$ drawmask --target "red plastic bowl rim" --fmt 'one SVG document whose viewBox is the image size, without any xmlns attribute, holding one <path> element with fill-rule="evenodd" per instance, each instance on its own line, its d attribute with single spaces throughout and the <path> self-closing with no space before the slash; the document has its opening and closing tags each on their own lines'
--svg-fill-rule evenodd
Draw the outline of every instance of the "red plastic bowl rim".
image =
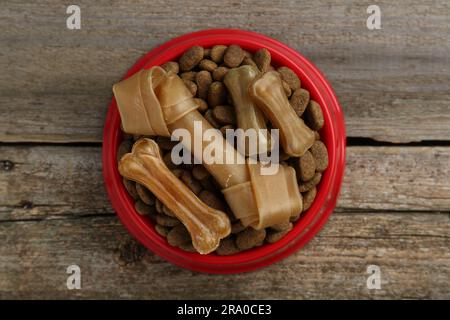
<svg viewBox="0 0 450 320">
<path fill-rule="evenodd" d="M 303 86 L 310 92 L 311 98 L 319 102 L 323 109 L 325 125 L 321 132 L 322 138 L 327 146 L 329 155 L 329 166 L 323 175 L 316 198 L 312 206 L 299 220 L 288 234 L 277 242 L 229 256 L 207 255 L 186 252 L 171 246 L 154 230 L 153 225 L 135 211 L 132 199 L 127 193 L 117 169 L 116 157 L 118 144 L 121 140 L 120 129 L 120 118 L 114 96 L 110 105 L 105 124 L 103 139 L 103 172 L 106 188 L 113 207 L 124 225 L 142 244 L 163 258 L 179 266 L 196 271 L 212 273 L 234 273 L 250 271 L 276 262 L 300 249 L 320 230 L 334 209 L 339 193 L 345 167 L 345 128 L 342 110 L 332 89 L 327 80 L 313 64 L 294 50 L 276 40 L 254 32 L 231 29 L 214 29 L 190 33 L 173 39 L 152 50 L 140 59 L 136 63 L 127 73 L 124 78 L 128 77 L 143 68 L 149 68 L 154 65 L 158 65 L 176 58 L 193 45 L 208 47 L 218 44 L 237 44 L 250 51 L 265 47 L 270 51 L 275 64 L 287 66 L 299 75 Z"/>
</svg>

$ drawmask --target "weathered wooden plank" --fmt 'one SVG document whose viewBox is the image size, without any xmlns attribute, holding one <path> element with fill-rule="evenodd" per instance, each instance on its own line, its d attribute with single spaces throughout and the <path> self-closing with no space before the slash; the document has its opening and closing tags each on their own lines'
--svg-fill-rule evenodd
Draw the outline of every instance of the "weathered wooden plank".
<svg viewBox="0 0 450 320">
<path fill-rule="evenodd" d="M 115 217 L 62 220 L 0 223 L 0 266 L 0 298 L 70 298 L 74 297 L 93 298 L 204 299 L 285 299 L 322 298 L 450 298 L 449 284 L 450 280 L 450 223 L 448 214 L 403 213 L 374 213 L 368 214 L 340 213 L 334 214 L 321 233 L 299 252 L 276 264 L 256 272 L 236 275 L 214 276 L 187 271 L 172 265 L 135 245 Z M 66 267 L 75 263 L 81 267 L 81 290 L 66 290 Z M 381 290 L 369 290 L 366 286 L 367 276 L 367 265 L 376 264 L 381 268 Z"/>
<path fill-rule="evenodd" d="M 65 2 L 56 0 L 36 2 L 10 1 L 0 9 L 0 59 L 2 66 L 0 77 L 0 141 L 46 141 L 51 142 L 100 141 L 104 115 L 111 96 L 111 85 L 121 77 L 137 58 L 156 45 L 172 37 L 191 31 L 207 28 L 231 26 L 258 31 L 278 39 L 297 49 L 313 61 L 327 75 L 343 105 L 347 117 L 348 135 L 352 137 L 366 137 L 384 141 L 402 142 L 428 140 L 447 140 L 450 135 L 448 104 L 450 96 L 450 65 L 448 55 L 450 44 L 449 5 L 445 2 L 411 1 L 407 4 L 378 1 L 382 11 L 382 30 L 370 31 L 365 26 L 367 4 L 356 1 L 281 1 L 255 0 L 242 3 L 230 0 L 218 1 L 185 1 L 181 7 L 179 1 L 133 1 L 132 5 L 127 1 L 116 1 L 113 6 L 106 0 L 80 4 L 82 11 L 82 30 L 66 30 Z"/>
<path fill-rule="evenodd" d="M 0 220 L 34 219 L 51 218 L 64 215 L 69 216 L 91 214 L 113 213 L 104 188 L 101 170 L 101 149 L 97 147 L 31 146 L 0 146 L 0 160 L 9 160 L 15 165 L 11 171 L 0 170 Z M 337 210 L 399 210 L 450 211 L 450 147 L 348 147 L 346 174 Z"/>
</svg>

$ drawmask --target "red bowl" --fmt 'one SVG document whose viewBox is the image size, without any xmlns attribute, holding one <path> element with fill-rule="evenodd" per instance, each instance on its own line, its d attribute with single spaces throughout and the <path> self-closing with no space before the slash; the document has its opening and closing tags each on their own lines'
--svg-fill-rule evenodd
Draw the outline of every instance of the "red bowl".
<svg viewBox="0 0 450 320">
<path fill-rule="evenodd" d="M 155 231 L 153 223 L 147 218 L 138 214 L 135 210 L 133 201 L 124 188 L 121 177 L 118 172 L 116 160 L 117 148 L 121 141 L 120 118 L 115 99 L 111 102 L 105 124 L 103 140 L 103 173 L 107 191 L 113 206 L 122 222 L 133 236 L 149 249 L 165 259 L 179 266 L 192 270 L 211 273 L 238 273 L 257 269 L 266 266 L 286 257 L 303 247 L 322 227 L 335 207 L 343 177 L 345 160 L 345 130 L 343 114 L 332 88 L 320 71 L 309 61 L 291 48 L 269 37 L 253 32 L 229 29 L 217 29 L 190 33 L 171 40 L 147 53 L 126 73 L 125 78 L 144 68 L 149 68 L 177 58 L 191 46 L 199 45 L 207 48 L 217 44 L 236 44 L 249 51 L 253 52 L 261 48 L 266 48 L 271 52 L 273 65 L 283 65 L 292 69 L 301 79 L 302 87 L 309 91 L 312 99 L 316 100 L 321 105 L 325 120 L 325 124 L 320 133 L 323 141 L 328 148 L 329 166 L 324 173 L 313 204 L 295 224 L 294 228 L 286 236 L 276 243 L 268 244 L 230 256 L 219 256 L 215 254 L 203 255 L 187 252 L 169 245 L 166 240 Z"/>
</svg>

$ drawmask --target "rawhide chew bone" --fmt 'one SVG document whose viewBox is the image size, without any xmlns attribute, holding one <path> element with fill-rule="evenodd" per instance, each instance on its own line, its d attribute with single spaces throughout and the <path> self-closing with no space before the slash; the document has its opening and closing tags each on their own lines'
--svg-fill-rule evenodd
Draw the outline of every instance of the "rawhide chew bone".
<svg viewBox="0 0 450 320">
<path fill-rule="evenodd" d="M 291 106 L 284 92 L 281 79 L 277 72 L 273 71 L 269 71 L 259 78 L 255 79 L 249 88 L 249 92 L 256 104 L 264 113 L 274 126 L 279 129 L 280 135 L 280 141 L 285 152 L 290 155 L 298 157 L 303 155 L 313 144 L 315 140 L 313 131 L 305 125 L 304 121 L 297 115 Z"/>
<path fill-rule="evenodd" d="M 180 128 L 187 130 L 190 134 L 189 139 L 182 138 L 181 142 L 197 159 L 201 160 L 205 167 L 220 185 L 227 201 L 234 213 L 246 226 L 250 225 L 255 228 L 269 227 L 268 223 L 275 224 L 283 222 L 287 214 L 284 209 L 286 205 L 291 205 L 292 216 L 300 214 L 299 204 L 302 200 L 296 183 L 292 184 L 292 178 L 296 176 L 282 169 L 275 175 L 276 179 L 269 176 L 263 176 L 259 170 L 252 170 L 246 163 L 242 155 L 235 150 L 233 146 L 224 139 L 220 132 L 211 126 L 196 109 L 197 105 L 194 101 L 191 93 L 177 74 L 165 73 L 160 67 L 154 67 L 150 70 L 161 69 L 153 74 L 159 77 L 152 80 L 159 85 L 147 87 L 153 92 L 149 96 L 154 107 L 161 110 L 165 124 L 171 133 Z M 267 181 L 276 181 L 272 188 L 284 185 L 289 192 L 278 198 L 256 195 L 264 195 L 268 192 L 270 183 Z M 203 150 L 211 146 L 216 152 L 216 156 L 222 159 L 229 159 L 234 161 L 225 160 L 220 163 L 208 163 L 204 156 Z M 127 104 L 134 100 L 130 97 L 126 97 L 122 103 L 118 103 L 119 108 L 122 108 L 121 115 L 134 110 L 133 106 L 127 109 Z M 214 138 L 210 140 L 203 138 L 206 130 L 213 133 Z M 201 146 L 196 147 L 197 142 L 193 142 L 198 134 L 202 137 Z M 195 123 L 201 123 L 201 132 L 195 133 Z M 130 95 L 136 94 L 136 90 L 130 89 Z"/>
<path fill-rule="evenodd" d="M 259 72 L 257 68 L 249 65 L 245 65 L 240 67 L 229 70 L 223 81 L 227 88 L 230 95 L 236 111 L 237 123 L 238 128 L 245 130 L 252 129 L 256 130 L 257 136 L 257 149 L 252 153 L 247 139 L 245 142 L 245 147 L 246 155 L 250 156 L 263 153 L 267 153 L 270 149 L 270 138 L 267 132 L 263 133 L 260 129 L 265 129 L 267 130 L 265 118 L 261 110 L 255 106 L 249 95 L 248 89 L 253 80 L 258 76 Z"/>
<path fill-rule="evenodd" d="M 230 234 L 231 230 L 230 220 L 226 214 L 221 211 L 212 208 L 203 203 L 200 199 L 166 167 L 161 157 L 158 146 L 154 140 L 144 138 L 137 141 L 132 148 L 132 152 L 123 156 L 119 164 L 119 170 L 120 174 L 128 179 L 138 182 L 146 187 L 169 209 L 173 212 L 176 216 L 185 226 L 192 237 L 193 245 L 198 252 L 202 254 L 206 254 L 212 252 L 219 246 L 220 240 Z"/>
</svg>

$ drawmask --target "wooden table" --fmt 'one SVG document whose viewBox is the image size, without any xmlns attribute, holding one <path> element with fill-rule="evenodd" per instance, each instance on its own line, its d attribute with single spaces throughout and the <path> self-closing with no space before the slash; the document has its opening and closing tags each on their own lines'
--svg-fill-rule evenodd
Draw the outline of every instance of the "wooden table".
<svg viewBox="0 0 450 320">
<path fill-rule="evenodd" d="M 368 1 L 286 1 L 258 0 L 241 2 L 232 0 L 208 1 L 137 0 L 133 1 L 76 1 L 81 8 L 82 30 L 67 30 L 66 0 L 29 1 L 7 0 L 0 5 L 0 161 L 0 298 L 213 298 L 286 299 L 327 298 L 450 298 L 450 3 L 446 1 L 377 1 L 382 13 L 382 30 L 369 30 L 366 25 Z M 281 262 L 256 272 L 223 276 L 194 273 L 169 264 L 135 243 L 118 220 L 105 193 L 101 170 L 102 131 L 112 86 L 141 55 L 166 40 L 190 31 L 220 27 L 233 27 L 258 31 L 284 42 L 312 60 L 325 74 L 332 84 L 345 111 L 348 140 L 346 176 L 338 206 L 327 225 L 305 248 Z M 82 290 L 68 290 L 66 267 L 72 264 L 80 265 Z M 381 271 L 381 290 L 367 289 L 368 265 L 378 265 Z"/>
</svg>

